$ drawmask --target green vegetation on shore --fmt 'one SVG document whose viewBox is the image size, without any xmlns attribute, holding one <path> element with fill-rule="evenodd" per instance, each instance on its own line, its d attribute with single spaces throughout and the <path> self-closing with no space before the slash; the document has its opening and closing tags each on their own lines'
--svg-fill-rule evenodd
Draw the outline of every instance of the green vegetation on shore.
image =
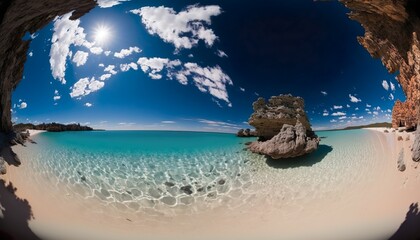
<svg viewBox="0 0 420 240">
<path fill-rule="evenodd" d="M 54 123 L 44 123 L 36 125 L 29 123 L 20 123 L 13 126 L 14 130 L 18 132 L 20 131 L 24 131 L 29 129 L 38 130 L 43 130 L 51 132 L 73 131 L 91 131 L 94 129 L 92 128 L 87 126 L 83 126 L 79 124 L 66 124 L 68 125 L 52 122 Z"/>
</svg>

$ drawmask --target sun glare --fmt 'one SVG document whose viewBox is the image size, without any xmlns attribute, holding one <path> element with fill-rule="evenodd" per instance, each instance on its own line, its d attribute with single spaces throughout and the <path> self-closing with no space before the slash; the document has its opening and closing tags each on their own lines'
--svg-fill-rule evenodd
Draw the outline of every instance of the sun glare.
<svg viewBox="0 0 420 240">
<path fill-rule="evenodd" d="M 99 25 L 94 31 L 94 36 L 95 42 L 99 44 L 103 44 L 107 42 L 111 36 L 110 28 L 109 27 L 104 25 Z"/>
</svg>

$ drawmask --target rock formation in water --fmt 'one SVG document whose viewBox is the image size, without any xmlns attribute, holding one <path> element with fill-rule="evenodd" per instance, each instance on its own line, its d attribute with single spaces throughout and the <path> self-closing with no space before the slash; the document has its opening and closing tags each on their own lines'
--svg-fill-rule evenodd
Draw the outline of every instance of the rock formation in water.
<svg viewBox="0 0 420 240">
<path fill-rule="evenodd" d="M 256 137 L 257 135 L 256 136 L 256 131 L 255 131 L 248 129 L 240 129 L 237 133 L 236 135 L 239 137 Z"/>
<path fill-rule="evenodd" d="M 284 124 L 292 125 L 293 127 L 299 121 L 307 130 L 312 131 L 304 109 L 304 100 L 299 97 L 294 97 L 290 95 L 281 95 L 279 96 L 273 96 L 266 103 L 265 99 L 260 97 L 257 101 L 253 103 L 253 108 L 254 112 L 248 121 L 251 126 L 255 127 L 257 135 L 262 140 L 267 140 L 272 138 L 280 132 Z"/>
<path fill-rule="evenodd" d="M 416 0 L 340 0 L 345 6 L 351 10 L 350 18 L 359 22 L 365 28 L 365 35 L 357 39 L 374 58 L 379 58 L 390 73 L 398 73 L 397 80 L 400 84 L 406 96 L 406 102 L 397 101 L 393 109 L 392 118 L 392 123 L 394 128 L 403 126 L 409 129 L 419 124 L 420 118 L 420 47 L 419 39 L 420 35 L 420 1 Z M 418 153 L 420 146 L 412 150 Z M 420 135 L 415 140 L 419 141 Z"/>
<path fill-rule="evenodd" d="M 298 121 L 296 125 L 294 126 L 286 124 L 283 125 L 279 133 L 269 140 L 265 141 L 258 141 L 254 142 L 249 145 L 249 149 L 253 152 L 261 154 L 267 155 L 274 159 L 287 158 L 291 158 L 301 156 L 312 152 L 317 150 L 319 143 L 319 139 L 313 132 L 309 131 Z M 312 132 L 309 135 L 308 132 Z"/>
<path fill-rule="evenodd" d="M 8 132 L 12 131 L 11 112 L 11 94 L 23 77 L 23 70 L 29 46 L 31 40 L 23 40 L 25 33 L 34 33 L 49 23 L 56 17 L 67 13 L 73 11 L 71 19 L 76 19 L 88 12 L 96 6 L 95 0 L 38 0 L 34 1 L 20 0 L 1 0 L 0 3 L 0 94 L 0 132 Z"/>
<path fill-rule="evenodd" d="M 317 149 L 320 141 L 311 128 L 304 109 L 304 100 L 299 97 L 294 97 L 290 95 L 271 96 L 267 104 L 263 98 L 259 98 L 253 105 L 254 111 L 249 120 L 249 124 L 256 128 L 256 134 L 260 139 L 252 143 L 247 147 L 253 152 L 266 155 L 274 159 L 295 157 L 311 153 Z"/>
</svg>

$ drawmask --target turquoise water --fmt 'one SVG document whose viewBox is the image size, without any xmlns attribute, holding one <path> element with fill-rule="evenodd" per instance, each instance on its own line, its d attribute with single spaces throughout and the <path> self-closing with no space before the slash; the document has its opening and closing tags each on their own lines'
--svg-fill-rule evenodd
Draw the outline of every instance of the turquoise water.
<svg viewBox="0 0 420 240">
<path fill-rule="evenodd" d="M 166 213 L 177 208 L 187 213 L 194 213 L 220 206 L 235 208 L 249 203 L 258 196 L 271 204 L 276 204 L 280 207 L 297 205 L 304 206 L 318 199 L 341 199 L 352 186 L 359 187 L 359 182 L 366 182 L 366 177 L 374 177 L 370 172 L 382 164 L 378 162 L 377 155 L 383 150 L 370 131 L 363 130 L 329 131 L 316 132 L 321 139 L 320 148 L 315 153 L 295 159 L 271 160 L 245 150 L 245 143 L 255 138 L 239 138 L 232 134 L 191 132 L 159 131 L 109 131 L 42 133 L 33 137 L 38 144 L 31 144 L 21 153 L 28 158 L 37 176 L 49 181 L 42 186 L 48 185 L 59 189 L 65 195 L 85 200 L 94 199 L 106 206 L 112 206 L 118 211 Z"/>
<path fill-rule="evenodd" d="M 32 160 L 39 163 L 38 169 L 61 186 L 67 186 L 67 192 L 78 195 L 83 198 L 95 198 L 107 204 L 112 203 L 118 203 L 117 207 L 122 209 L 131 208 L 136 211 L 146 208 L 185 206 L 204 203 L 211 205 L 212 201 L 245 197 L 247 187 L 251 186 L 251 179 L 246 168 L 248 152 L 244 151 L 244 143 L 253 139 L 238 138 L 232 134 L 191 132 L 159 131 L 96 131 L 92 132 L 80 132 L 42 133 L 35 137 L 36 143 L 35 147 L 42 151 L 32 151 Z"/>
</svg>

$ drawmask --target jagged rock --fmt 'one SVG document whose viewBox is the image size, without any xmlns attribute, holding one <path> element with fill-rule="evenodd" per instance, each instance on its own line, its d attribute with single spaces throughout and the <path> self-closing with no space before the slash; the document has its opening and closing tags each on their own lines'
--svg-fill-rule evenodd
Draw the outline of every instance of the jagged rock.
<svg viewBox="0 0 420 240">
<path fill-rule="evenodd" d="M 365 35 L 358 38 L 359 43 L 375 58 L 379 58 L 390 73 L 399 73 L 397 79 L 405 93 L 407 98 L 405 102 L 396 101 L 392 115 L 392 121 L 393 127 L 404 126 L 408 128 L 417 125 L 419 118 L 418 114 L 420 103 L 420 44 L 418 38 L 420 31 L 420 22 L 418 4 L 416 0 L 341 0 L 351 11 L 350 18 L 359 22 L 365 29 Z"/>
<path fill-rule="evenodd" d="M 420 161 L 420 128 L 418 128 L 415 134 L 416 137 L 415 138 L 414 143 L 412 147 L 413 151 L 412 159 L 417 162 Z"/>
<path fill-rule="evenodd" d="M 386 129 L 385 128 L 384 133 L 388 133 L 390 132 Z"/>
<path fill-rule="evenodd" d="M 9 134 L 9 142 L 11 146 L 20 144 L 21 145 L 25 145 L 26 140 L 29 138 L 30 134 L 28 131 L 24 132 L 14 132 L 14 131 Z"/>
<path fill-rule="evenodd" d="M 252 152 L 267 155 L 274 159 L 295 157 L 307 154 L 315 151 L 318 147 L 320 139 L 315 134 L 311 128 L 304 109 L 304 100 L 299 97 L 294 97 L 291 95 L 272 96 L 267 104 L 263 98 L 259 98 L 253 105 L 254 111 L 249 120 L 249 123 L 256 128 L 256 133 L 259 138 L 258 141 L 252 142 L 248 147 Z"/>
<path fill-rule="evenodd" d="M 12 132 L 11 111 L 11 98 L 12 92 L 21 80 L 23 76 L 23 70 L 31 40 L 24 40 L 24 35 L 29 32 L 31 35 L 51 22 L 56 17 L 67 13 L 73 11 L 71 18 L 73 20 L 82 16 L 96 6 L 96 0 L 38 0 L 34 1 L 20 0 L 2 0 L 0 3 L 0 94 L 0 132 Z"/>
<path fill-rule="evenodd" d="M 3 157 L 0 156 L 0 175 L 6 174 L 7 172 L 6 162 L 3 158 Z"/>
<path fill-rule="evenodd" d="M 253 104 L 253 108 L 254 112 L 249 119 L 248 123 L 256 129 L 256 135 L 262 140 L 269 140 L 280 132 L 284 124 L 295 126 L 298 120 L 308 131 L 312 131 L 304 109 L 304 100 L 299 97 L 294 97 L 291 95 L 280 95 L 271 97 L 267 102 L 261 97 L 255 102 Z"/>
<path fill-rule="evenodd" d="M 351 11 L 350 18 L 359 22 L 365 28 L 365 35 L 358 38 L 359 43 L 375 58 L 379 58 L 390 73 L 398 73 L 397 79 L 406 96 L 406 102 L 396 101 L 392 113 L 392 124 L 394 128 L 404 126 L 408 129 L 416 127 L 420 121 L 420 44 L 419 40 L 420 28 L 420 8 L 417 0 L 339 0 L 347 6 Z M 413 159 L 420 160 L 420 134 L 417 133 L 415 141 L 418 144 L 413 146 Z"/>
<path fill-rule="evenodd" d="M 287 124 L 283 125 L 281 131 L 275 136 L 271 139 L 267 141 L 262 142 L 258 141 L 252 143 L 249 147 L 250 151 L 257 153 L 267 155 L 274 159 L 285 158 L 290 158 L 299 156 L 307 154 L 315 151 L 318 147 L 320 139 L 314 135 L 307 135 L 307 131 L 305 127 L 299 122 L 294 126 Z"/>
<path fill-rule="evenodd" d="M 254 137 L 256 136 L 256 132 L 254 131 L 249 130 L 251 129 L 240 129 L 237 133 L 236 135 L 239 137 Z"/>
<path fill-rule="evenodd" d="M 404 162 L 404 149 L 400 149 L 402 150 L 400 151 L 397 163 L 397 166 L 398 170 L 402 172 L 406 170 L 406 166 Z"/>
<path fill-rule="evenodd" d="M 403 141 L 403 137 L 402 136 L 398 136 L 397 140 L 399 141 Z"/>
</svg>

